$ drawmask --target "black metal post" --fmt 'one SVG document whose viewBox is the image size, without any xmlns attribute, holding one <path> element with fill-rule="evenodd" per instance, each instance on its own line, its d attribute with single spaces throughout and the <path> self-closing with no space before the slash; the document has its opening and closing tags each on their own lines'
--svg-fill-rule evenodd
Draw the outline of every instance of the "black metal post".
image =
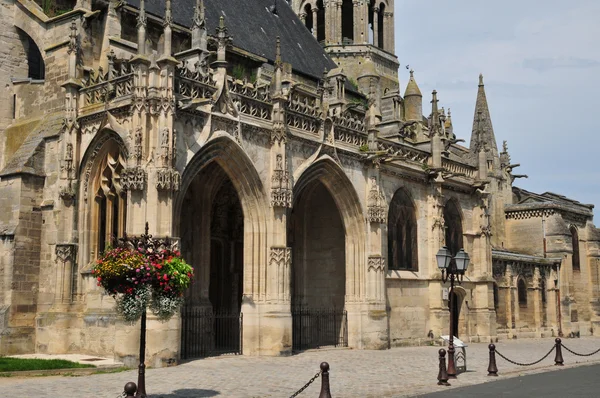
<svg viewBox="0 0 600 398">
<path fill-rule="evenodd" d="M 488 372 L 488 376 L 498 376 L 498 371 L 496 363 L 495 350 L 495 345 L 493 344 L 489 344 L 489 361 Z"/>
<path fill-rule="evenodd" d="M 320 366 L 321 372 L 322 370 L 321 376 L 322 382 L 321 391 L 319 397 L 320 398 L 332 398 L 331 396 L 329 380 L 329 365 L 327 362 L 323 362 Z"/>
<path fill-rule="evenodd" d="M 134 395 L 137 389 L 136 383 L 130 382 L 124 386 L 124 393 L 126 394 L 125 398 L 134 398 Z"/>
<path fill-rule="evenodd" d="M 438 379 L 438 385 L 449 386 L 451 385 L 448 382 L 448 376 L 446 368 L 446 350 L 442 348 L 442 349 L 439 350 L 439 371 L 437 379 Z"/>
<path fill-rule="evenodd" d="M 147 397 L 145 389 L 145 359 L 146 337 L 146 311 L 143 311 L 141 318 L 140 344 L 140 355 L 139 353 L 140 362 L 138 370 L 138 387 L 137 392 L 135 396 L 137 398 L 145 398 Z"/>
<path fill-rule="evenodd" d="M 454 290 L 455 273 L 450 273 L 450 301 L 450 325 L 449 329 L 450 337 L 449 335 L 448 358 L 448 366 L 447 373 L 449 379 L 456 379 L 455 354 L 455 350 L 453 340 L 455 332 L 454 329 L 454 301 L 455 299 L 453 290 Z"/>
<path fill-rule="evenodd" d="M 556 354 L 555 357 L 555 366 L 563 366 L 564 364 L 562 353 L 562 343 L 560 338 L 556 338 L 555 341 Z"/>
</svg>

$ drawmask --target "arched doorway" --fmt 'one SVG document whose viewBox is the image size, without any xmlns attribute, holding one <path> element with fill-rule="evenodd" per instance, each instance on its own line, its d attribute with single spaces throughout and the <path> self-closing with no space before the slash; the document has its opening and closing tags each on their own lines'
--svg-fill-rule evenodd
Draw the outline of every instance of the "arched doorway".
<svg viewBox="0 0 600 398">
<path fill-rule="evenodd" d="M 459 324 L 461 304 L 462 304 L 461 296 L 454 291 L 450 295 L 448 303 L 449 307 L 449 310 L 451 310 L 452 316 L 451 323 L 452 321 L 452 328 L 454 337 L 459 337 Z"/>
<path fill-rule="evenodd" d="M 224 133 L 217 132 L 212 140 L 204 145 L 200 151 L 191 159 L 183 173 L 180 193 L 175 197 L 173 230 L 175 235 L 180 237 L 182 254 L 195 267 L 195 281 L 186 294 L 186 304 L 182 314 L 181 339 L 181 358 L 190 358 L 229 353 L 252 354 L 258 350 L 258 321 L 244 327 L 242 318 L 256 319 L 257 308 L 262 304 L 260 292 L 264 288 L 266 267 L 266 215 L 268 205 L 261 180 L 251 161 L 235 141 Z"/>
<path fill-rule="evenodd" d="M 288 229 L 288 241 L 292 248 L 292 290 L 293 351 L 297 351 L 325 346 L 347 345 L 347 322 L 345 310 L 346 282 L 345 236 L 344 227 L 340 213 L 333 198 L 324 184 L 318 180 L 314 180 L 302 189 L 295 201 Z"/>
<path fill-rule="evenodd" d="M 243 259 L 244 215 L 238 195 L 227 173 L 216 163 L 212 163 L 196 175 L 186 192 L 181 211 L 181 247 L 183 255 L 195 265 L 196 280 L 186 299 L 182 322 L 182 358 L 189 358 L 225 354 L 241 354 L 241 310 L 243 290 Z"/>
</svg>

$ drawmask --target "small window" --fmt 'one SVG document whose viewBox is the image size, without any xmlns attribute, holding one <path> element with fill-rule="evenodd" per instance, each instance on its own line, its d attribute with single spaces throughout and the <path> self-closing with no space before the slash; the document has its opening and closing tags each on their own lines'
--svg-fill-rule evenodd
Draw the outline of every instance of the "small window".
<svg viewBox="0 0 600 398">
<path fill-rule="evenodd" d="M 493 285 L 493 297 L 494 307 L 495 311 L 497 311 L 499 306 L 499 289 L 497 284 L 495 282 Z"/>
<path fill-rule="evenodd" d="M 576 228 L 577 227 L 571 226 L 570 230 L 571 234 L 572 246 L 572 266 L 574 271 L 580 271 L 580 260 L 579 243 L 578 232 Z"/>
<path fill-rule="evenodd" d="M 578 311 L 576 310 L 571 310 L 571 322 L 573 323 L 578 322 Z"/>
<path fill-rule="evenodd" d="M 517 287 L 518 291 L 518 298 L 519 306 L 522 307 L 527 307 L 527 288 L 524 280 L 519 278 Z"/>
<path fill-rule="evenodd" d="M 28 49 L 27 53 L 28 63 L 28 77 L 32 79 L 39 80 L 45 79 L 45 65 L 40 51 L 38 47 L 32 39 L 27 35 Z"/>
</svg>

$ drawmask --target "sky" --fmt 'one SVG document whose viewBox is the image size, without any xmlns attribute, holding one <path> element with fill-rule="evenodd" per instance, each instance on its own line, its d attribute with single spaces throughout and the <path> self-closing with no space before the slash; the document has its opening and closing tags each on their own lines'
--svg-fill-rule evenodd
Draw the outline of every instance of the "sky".
<svg viewBox="0 0 600 398">
<path fill-rule="evenodd" d="M 594 215 L 600 215 L 600 123 L 596 116 L 600 108 L 600 0 L 519 0 L 464 0 L 444 1 L 396 0 L 395 9 L 396 53 L 400 62 L 400 84 L 403 92 L 409 75 L 406 65 L 414 70 L 416 80 L 423 94 L 423 111 L 428 115 L 432 89 L 438 90 L 439 105 L 452 110 L 454 133 L 468 144 L 470 140 L 479 75 L 483 74 L 486 93 L 498 147 L 506 140 L 512 163 L 521 163 L 512 173 L 529 175 L 529 179 L 516 179 L 514 185 L 537 193 L 554 192 L 584 203 L 595 204 Z"/>
</svg>

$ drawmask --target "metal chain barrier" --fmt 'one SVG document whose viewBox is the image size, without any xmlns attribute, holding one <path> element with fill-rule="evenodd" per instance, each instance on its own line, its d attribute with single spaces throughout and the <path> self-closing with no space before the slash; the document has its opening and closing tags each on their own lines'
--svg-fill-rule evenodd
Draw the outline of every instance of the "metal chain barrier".
<svg viewBox="0 0 600 398">
<path fill-rule="evenodd" d="M 511 360 L 503 355 L 496 349 L 495 352 L 497 354 L 502 358 L 507 361 L 515 365 L 522 366 L 530 366 L 535 365 L 539 363 L 545 359 L 555 350 L 556 346 L 553 346 L 549 352 L 543 357 L 539 360 L 531 363 L 521 363 Z"/>
<path fill-rule="evenodd" d="M 600 352 L 600 349 L 597 350 L 591 353 L 587 354 L 581 354 L 573 351 L 562 344 L 561 344 L 563 348 L 564 348 L 569 352 L 577 356 L 586 357 L 591 356 L 599 352 Z"/>
<path fill-rule="evenodd" d="M 314 375 L 306 384 L 295 393 L 294 394 L 290 396 L 290 398 L 294 398 L 298 396 L 300 394 L 307 388 L 321 375 L 322 371 L 320 371 Z"/>
</svg>

